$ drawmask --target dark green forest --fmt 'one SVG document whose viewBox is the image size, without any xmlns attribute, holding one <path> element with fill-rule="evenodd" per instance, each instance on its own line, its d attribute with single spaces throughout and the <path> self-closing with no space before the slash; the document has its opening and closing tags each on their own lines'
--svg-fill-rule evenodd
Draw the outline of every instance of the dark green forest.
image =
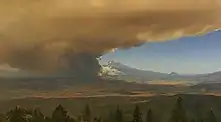
<svg viewBox="0 0 221 122">
<path fill-rule="evenodd" d="M 140 106 L 136 105 L 133 111 L 130 112 L 131 116 L 132 116 L 130 119 L 126 117 L 123 109 L 118 105 L 116 105 L 116 107 L 114 111 L 110 111 L 108 116 L 104 117 L 96 116 L 98 115 L 93 115 L 93 111 L 88 104 L 86 104 L 84 109 L 83 110 L 79 110 L 79 115 L 75 115 L 75 116 L 68 112 L 62 105 L 58 105 L 54 110 L 51 115 L 52 116 L 46 116 L 42 113 L 40 109 L 36 108 L 22 108 L 18 106 L 17 106 L 13 109 L 5 113 L 0 115 L 0 122 L 159 122 L 157 118 L 158 118 L 157 113 L 156 113 L 150 108 L 146 108 L 146 112 L 142 113 L 140 109 Z M 181 97 L 178 97 L 171 112 L 170 111 L 170 116 L 167 120 L 163 120 L 163 122 L 217 122 L 215 114 L 212 108 L 211 109 L 207 111 L 207 115 L 203 117 L 194 116 L 190 117 L 188 117 L 184 107 L 183 106 L 183 101 Z"/>
</svg>

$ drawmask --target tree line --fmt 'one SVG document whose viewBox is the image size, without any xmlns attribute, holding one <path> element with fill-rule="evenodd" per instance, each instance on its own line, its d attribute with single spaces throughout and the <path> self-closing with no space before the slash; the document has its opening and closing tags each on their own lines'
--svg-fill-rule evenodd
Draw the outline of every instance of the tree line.
<svg viewBox="0 0 221 122">
<path fill-rule="evenodd" d="M 133 113 L 131 113 L 133 117 L 131 121 L 125 120 L 125 119 L 123 110 L 118 106 L 114 112 L 110 112 L 110 115 L 106 118 L 108 119 L 103 119 L 100 117 L 94 117 L 92 116 L 92 112 L 89 106 L 90 105 L 85 105 L 85 107 L 83 111 L 81 116 L 76 117 L 71 115 L 63 106 L 59 105 L 58 105 L 52 113 L 51 117 L 47 117 L 38 109 L 31 110 L 18 107 L 18 106 L 3 115 L 0 115 L 0 122 L 157 122 L 157 120 L 155 120 L 154 113 L 152 109 L 148 109 L 143 118 L 143 116 L 140 109 L 138 105 L 136 105 L 133 111 Z M 187 117 L 186 112 L 183 106 L 182 98 L 179 97 L 176 102 L 173 109 L 170 114 L 169 120 L 165 120 L 165 122 L 217 122 L 216 118 L 212 109 L 210 110 L 206 119 L 199 118 L 195 119 L 191 118 L 193 119 Z"/>
</svg>

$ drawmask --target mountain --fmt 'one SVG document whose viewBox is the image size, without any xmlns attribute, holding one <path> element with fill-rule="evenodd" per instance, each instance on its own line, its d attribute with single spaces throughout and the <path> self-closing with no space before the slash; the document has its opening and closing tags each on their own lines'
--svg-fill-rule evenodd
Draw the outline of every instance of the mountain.
<svg viewBox="0 0 221 122">
<path fill-rule="evenodd" d="M 220 71 L 218 72 L 217 72 L 206 74 L 201 75 L 197 77 L 195 77 L 195 81 L 196 80 L 200 81 L 200 83 L 193 86 L 192 87 L 192 88 L 205 91 L 220 91 L 221 87 L 221 71 Z"/>
<path fill-rule="evenodd" d="M 175 72 L 172 72 L 168 75 L 173 76 L 179 76 L 179 74 Z"/>
<path fill-rule="evenodd" d="M 175 72 L 172 72 L 168 74 L 164 73 L 157 72 L 145 70 L 142 70 L 130 67 L 126 65 L 122 64 L 118 62 L 110 61 L 107 65 L 103 65 L 102 68 L 105 69 L 106 73 L 106 75 L 105 77 L 116 79 L 124 80 L 128 81 L 143 82 L 147 82 L 152 81 L 157 82 L 157 80 L 169 82 L 173 82 L 173 81 L 191 84 L 193 85 L 201 83 L 221 83 L 221 71 L 212 73 L 204 74 L 195 74 L 189 75 L 185 74 L 179 74 Z"/>
<path fill-rule="evenodd" d="M 117 62 L 112 61 L 107 64 L 108 65 L 104 65 L 103 64 L 102 69 L 106 70 L 103 72 L 106 72 L 106 76 L 108 76 L 112 78 L 117 78 L 122 80 L 133 81 L 139 81 L 144 82 L 154 80 L 176 80 L 184 76 L 182 76 L 177 73 L 173 72 L 169 74 L 157 72 L 145 70 L 142 70 L 130 67 L 125 65 L 118 62 Z M 107 75 L 109 74 L 115 74 L 113 75 Z M 110 70 L 107 70 L 108 69 Z"/>
<path fill-rule="evenodd" d="M 203 82 L 204 83 L 221 83 L 221 71 L 217 72 L 215 72 L 213 73 L 207 74 L 201 77 L 201 79 Z"/>
<path fill-rule="evenodd" d="M 118 62 L 110 61 L 107 65 L 103 65 L 103 67 L 109 67 L 110 74 L 115 74 L 110 77 L 113 78 L 117 78 L 122 80 L 131 81 L 138 81 L 145 82 L 155 80 L 176 81 L 182 81 L 187 82 L 185 81 L 195 84 L 201 83 L 205 84 L 212 83 L 221 83 L 221 71 L 212 73 L 202 74 L 184 75 L 182 73 L 182 75 L 175 72 L 172 72 L 168 74 L 164 73 L 156 72 L 152 71 L 142 70 L 130 67 L 126 65 L 122 64 Z"/>
</svg>

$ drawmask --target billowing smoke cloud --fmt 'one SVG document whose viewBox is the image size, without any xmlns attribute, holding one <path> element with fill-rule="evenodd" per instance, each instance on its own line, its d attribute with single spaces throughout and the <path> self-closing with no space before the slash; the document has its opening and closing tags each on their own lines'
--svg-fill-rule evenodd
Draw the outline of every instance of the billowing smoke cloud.
<svg viewBox="0 0 221 122">
<path fill-rule="evenodd" d="M 60 57 L 62 65 L 61 63 L 60 67 L 61 66 L 58 73 L 62 75 L 62 76 L 66 76 L 70 77 L 71 76 L 78 79 L 83 80 L 89 80 L 96 77 L 101 68 L 98 62 L 97 57 L 99 57 L 99 55 L 94 54 L 87 52 L 80 53 L 76 53 L 72 50 L 69 50 Z"/>
<path fill-rule="evenodd" d="M 145 42 L 164 41 L 177 38 L 202 34 L 221 28 L 221 0 L 0 0 L 0 63 L 8 63 L 10 66 L 29 71 L 46 72 L 52 72 L 69 67 L 68 71 L 73 72 L 78 75 L 88 71 L 88 75 L 92 75 L 99 70 L 99 65 L 96 58 L 110 50 L 117 48 L 129 48 L 136 45 L 139 45 Z"/>
</svg>

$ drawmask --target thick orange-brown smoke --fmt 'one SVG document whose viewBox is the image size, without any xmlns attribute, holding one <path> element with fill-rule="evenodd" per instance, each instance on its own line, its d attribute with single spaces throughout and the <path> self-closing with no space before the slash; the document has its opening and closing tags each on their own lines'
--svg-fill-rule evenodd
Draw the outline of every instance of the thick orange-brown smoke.
<svg viewBox="0 0 221 122">
<path fill-rule="evenodd" d="M 99 64 L 93 61 L 97 57 L 115 48 L 128 48 L 146 42 L 165 41 L 178 38 L 185 36 L 194 36 L 213 31 L 221 27 L 221 0 L 137 0 L 0 0 L 0 63 L 6 63 L 13 67 L 26 70 L 42 72 L 53 72 L 63 67 L 67 67 L 75 61 L 84 63 L 77 65 L 84 67 L 79 69 L 86 69 L 96 67 L 96 72 L 99 68 L 95 65 Z M 65 62 L 62 57 L 68 53 L 72 52 L 72 56 L 66 58 Z M 91 64 L 84 60 L 93 60 Z M 78 54 L 83 54 L 84 59 Z M 72 62 L 68 61 L 70 58 Z"/>
</svg>

